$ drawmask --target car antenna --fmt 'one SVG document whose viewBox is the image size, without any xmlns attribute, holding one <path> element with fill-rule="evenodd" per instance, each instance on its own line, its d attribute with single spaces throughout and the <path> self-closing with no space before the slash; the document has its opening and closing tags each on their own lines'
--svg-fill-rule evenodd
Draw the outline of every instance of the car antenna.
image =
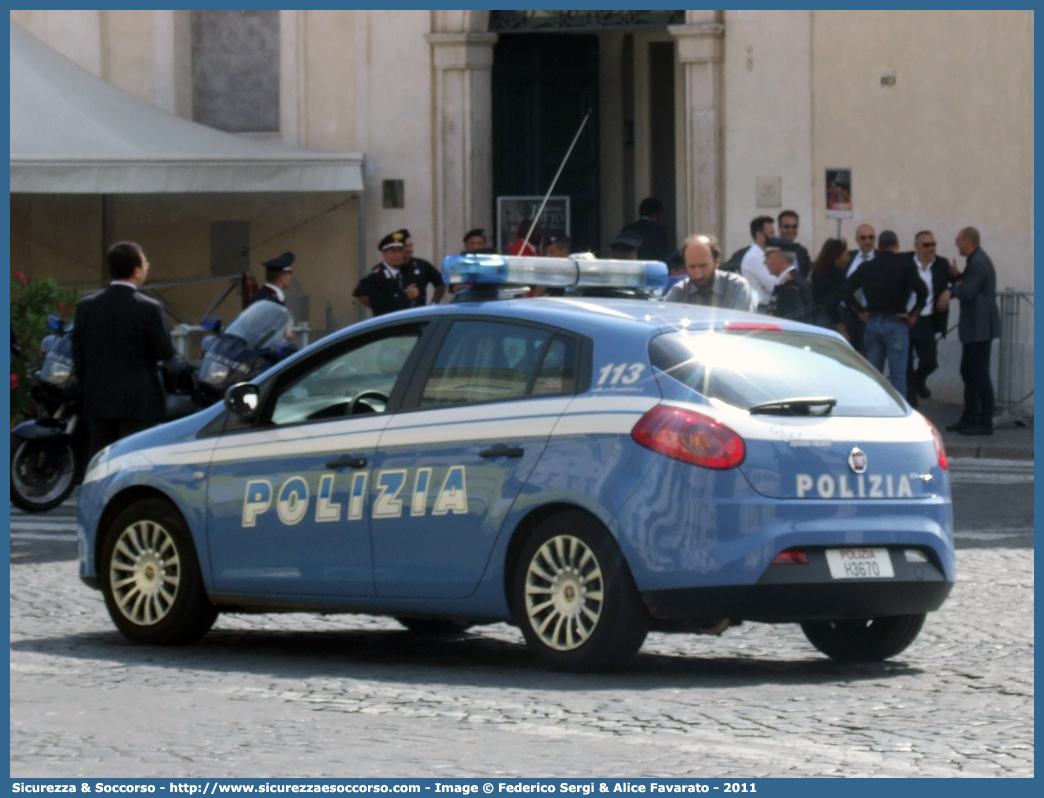
<svg viewBox="0 0 1044 798">
<path fill-rule="evenodd" d="M 549 188 L 542 201 L 537 211 L 533 216 L 533 220 L 520 248 L 520 254 L 524 251 L 543 211 L 568 160 L 593 110 L 593 107 L 589 107 L 552 181 Z"/>
</svg>

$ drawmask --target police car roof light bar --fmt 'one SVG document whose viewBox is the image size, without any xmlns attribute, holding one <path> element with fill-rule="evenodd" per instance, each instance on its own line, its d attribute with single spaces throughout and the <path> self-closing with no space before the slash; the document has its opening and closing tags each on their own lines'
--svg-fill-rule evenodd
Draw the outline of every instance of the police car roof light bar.
<svg viewBox="0 0 1044 798">
<path fill-rule="evenodd" d="M 554 258 L 531 256 L 508 256 L 472 253 L 467 255 L 447 256 L 443 262 L 442 271 L 445 282 L 451 285 L 467 284 L 478 285 L 490 284 L 559 287 L 608 287 L 662 290 L 668 281 L 668 268 L 664 262 L 652 261 L 596 259 L 589 253 L 575 254 L 565 258 Z"/>
</svg>

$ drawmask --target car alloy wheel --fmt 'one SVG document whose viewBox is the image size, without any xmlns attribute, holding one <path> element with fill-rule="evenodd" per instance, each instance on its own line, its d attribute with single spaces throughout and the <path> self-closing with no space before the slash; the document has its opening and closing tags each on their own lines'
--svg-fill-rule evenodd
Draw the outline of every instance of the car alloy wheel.
<svg viewBox="0 0 1044 798">
<path fill-rule="evenodd" d="M 107 609 L 116 627 L 132 642 L 161 645 L 184 644 L 198 639 L 212 626 L 219 612 L 209 601 L 203 582 L 192 536 L 179 511 L 168 501 L 158 498 L 146 498 L 129 505 L 113 521 L 104 537 L 99 570 Z"/>
<path fill-rule="evenodd" d="M 119 534 L 110 563 L 110 582 L 119 611 L 131 622 L 140 626 L 152 626 L 168 615 L 175 603 L 181 578 L 181 564 L 176 545 L 171 535 L 162 525 L 150 520 L 141 520 L 130 525 Z"/>
<path fill-rule="evenodd" d="M 585 644 L 596 628 L 601 617 L 604 599 L 602 569 L 593 551 L 578 538 L 567 534 L 555 536 L 543 544 L 532 557 L 527 568 L 525 591 L 527 617 L 532 628 L 544 644 L 557 651 L 571 651 Z"/>
<path fill-rule="evenodd" d="M 606 670 L 622 666 L 631 660 L 641 646 L 649 627 L 649 617 L 618 544 L 606 528 L 589 514 L 578 510 L 565 510 L 544 519 L 529 532 L 513 568 L 512 605 L 516 621 L 535 657 L 545 665 L 555 669 L 575 671 Z"/>
</svg>

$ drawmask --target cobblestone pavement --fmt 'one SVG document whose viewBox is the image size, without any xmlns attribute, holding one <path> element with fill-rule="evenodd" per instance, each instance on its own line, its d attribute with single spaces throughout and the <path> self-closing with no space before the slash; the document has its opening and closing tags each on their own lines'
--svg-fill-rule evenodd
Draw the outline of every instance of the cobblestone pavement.
<svg viewBox="0 0 1044 798">
<path fill-rule="evenodd" d="M 795 625 L 744 624 L 717 638 L 653 633 L 630 670 L 614 675 L 562 675 L 536 669 L 515 629 L 506 625 L 479 627 L 461 640 L 440 641 L 412 636 L 391 620 L 366 616 L 225 615 L 200 643 L 182 649 L 131 646 L 113 630 L 100 595 L 79 583 L 73 560 L 11 565 L 11 777 L 68 776 L 694 776 L 1033 776 L 1033 553 L 1032 548 L 975 548 L 959 550 L 960 580 L 946 605 L 930 617 L 919 639 L 896 660 L 879 665 L 845 666 L 815 653 Z"/>
</svg>

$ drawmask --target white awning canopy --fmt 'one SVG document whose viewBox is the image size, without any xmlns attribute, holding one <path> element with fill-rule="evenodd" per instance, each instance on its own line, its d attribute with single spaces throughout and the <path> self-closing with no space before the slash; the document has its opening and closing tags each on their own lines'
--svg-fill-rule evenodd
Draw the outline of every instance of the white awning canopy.
<svg viewBox="0 0 1044 798">
<path fill-rule="evenodd" d="M 14 193 L 108 194 L 147 193 L 363 191 L 362 155 L 357 153 L 322 153 L 265 143 L 233 135 L 171 115 L 130 95 L 87 72 L 13 22 L 11 28 L 10 117 L 10 191 Z"/>
</svg>

